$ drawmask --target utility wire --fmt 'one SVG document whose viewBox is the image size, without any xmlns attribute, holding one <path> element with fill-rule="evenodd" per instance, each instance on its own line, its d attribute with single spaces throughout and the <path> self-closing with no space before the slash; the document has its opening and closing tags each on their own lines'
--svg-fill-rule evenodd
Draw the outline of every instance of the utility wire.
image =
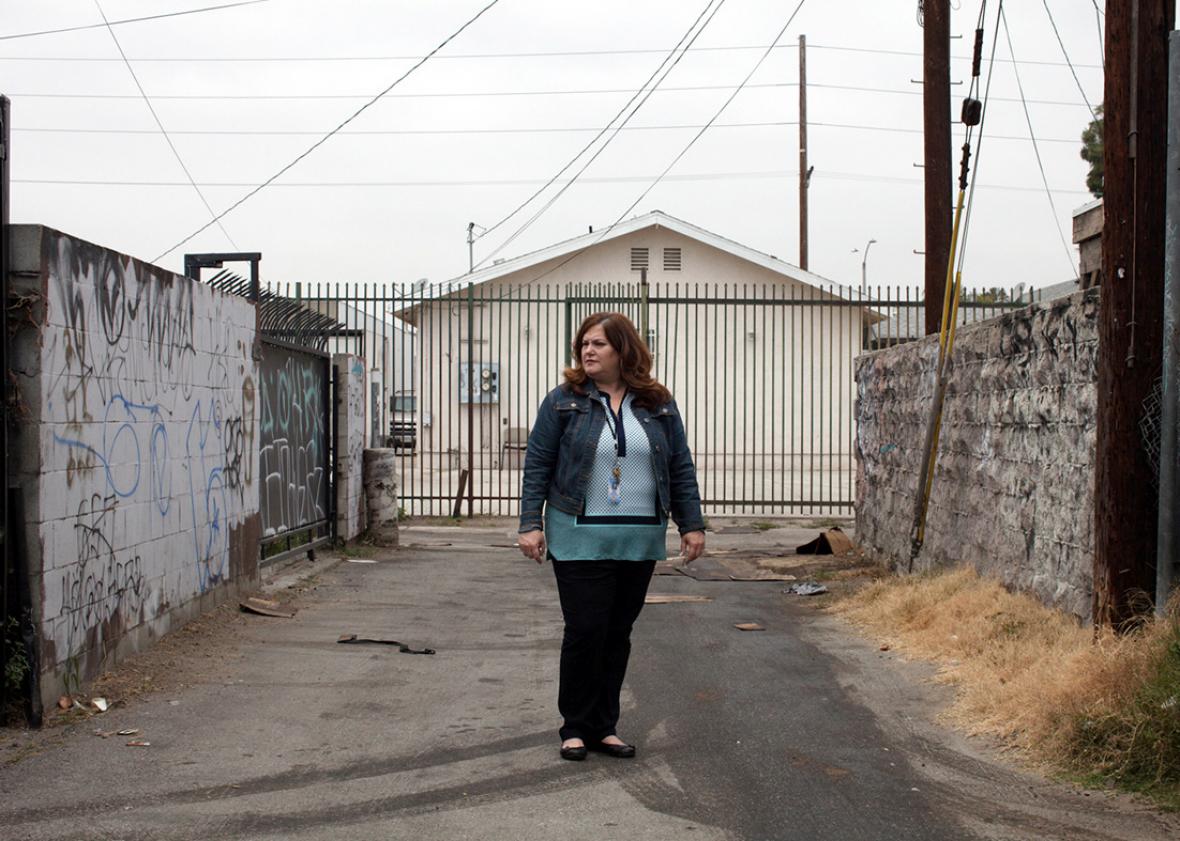
<svg viewBox="0 0 1180 841">
<path fill-rule="evenodd" d="M 110 24 L 99 0 L 93 0 L 100 15 L 107 24 L 107 29 L 147 107 L 180 167 L 212 219 L 216 222 L 218 226 L 235 251 L 240 250 L 216 214 L 189 170 L 163 124 L 125 53 L 113 28 Z"/>
<path fill-rule="evenodd" d="M 1053 215 L 1054 222 L 1066 255 L 1070 271 L 1076 273 L 1072 253 L 1064 235 L 1051 190 L 1050 190 L 1027 104 L 1023 107 L 1038 167 L 1045 190 Z M 1006 39 L 1010 54 L 1015 58 L 1008 23 L 1001 4 L 999 11 L 999 17 L 1004 29 Z M 1024 98 L 1023 88 L 1018 68 L 1014 62 L 1013 68 L 1020 97 Z"/>
<path fill-rule="evenodd" d="M 354 130 L 337 132 L 341 136 L 427 136 L 580 133 L 600 132 L 597 126 L 534 127 L 495 128 Z M 195 130 L 171 130 L 170 135 L 271 137 L 282 136 L 319 136 L 323 131 L 295 130 L 243 130 L 199 129 Z M 151 129 L 114 129 L 67 127 L 12 127 L 14 132 L 61 134 L 135 135 L 154 135 L 159 133 Z M 808 127 L 871 131 L 884 133 L 923 134 L 923 128 L 820 122 L 808 120 Z M 798 120 L 715 123 L 712 129 L 735 129 L 798 126 Z M 703 124 L 625 125 L 618 130 L 630 132 L 701 129 Z M 1077 138 L 1042 138 L 1041 143 L 1077 144 Z M 993 135 L 994 139 L 1026 142 L 1027 136 Z"/>
<path fill-rule="evenodd" d="M 384 181 L 283 182 L 272 186 L 277 189 L 304 188 L 420 188 L 525 186 L 546 183 L 548 179 L 511 179 Z M 77 186 L 163 187 L 167 188 L 190 187 L 187 181 L 165 181 L 90 179 L 13 178 L 12 183 Z M 689 173 L 664 177 L 663 181 L 685 181 L 750 180 L 777 178 L 797 178 L 799 172 L 790 170 Z M 923 184 L 922 179 L 880 175 L 873 173 L 850 173 L 828 170 L 814 172 L 813 179 L 894 184 Z M 655 174 L 587 177 L 580 179 L 581 183 L 644 183 L 656 178 Z M 1043 187 L 1011 184 L 982 184 L 980 188 L 1014 192 L 1043 192 Z M 252 187 L 254 182 L 226 182 L 200 182 L 203 187 L 231 188 Z M 1054 188 L 1053 193 L 1090 195 L 1086 189 Z"/>
<path fill-rule="evenodd" d="M 557 201 L 601 154 L 642 107 L 676 66 L 726 2 L 721 0 L 714 7 L 715 0 L 708 0 L 705 6 L 671 51 L 665 57 L 657 69 L 623 107 L 596 136 L 554 175 L 550 182 L 534 193 L 510 213 L 483 232 L 482 237 L 499 228 L 535 199 L 567 171 L 622 117 L 622 121 L 574 175 L 538 210 L 522 225 L 475 266 L 480 266 L 492 259 L 526 230 Z M 631 107 L 630 113 L 623 115 Z"/>
<path fill-rule="evenodd" d="M 384 98 L 389 99 L 538 96 L 629 94 L 636 92 L 628 88 L 603 89 L 539 90 L 472 92 L 428 92 L 393 94 Z M 369 94 L 335 94 L 225 95 L 181 94 L 177 95 L 154 95 L 155 100 L 263 101 L 369 99 Z M 123 100 L 139 99 L 135 96 L 124 94 L 7 93 L 10 98 Z M 921 97 L 922 90 L 896 89 L 860 86 L 820 83 L 808 80 L 808 88 L 903 95 Z M 657 93 L 692 92 L 719 90 L 730 90 L 732 85 L 717 85 L 660 87 Z M 760 82 L 748 85 L 746 89 L 776 89 L 798 87 L 798 82 Z M 1064 100 L 1037 100 L 1029 99 L 1029 103 L 1060 106 L 1083 107 L 1079 102 Z M 1020 102 L 1019 98 L 1004 98 L 996 97 L 997 101 Z"/>
<path fill-rule="evenodd" d="M 241 63 L 416 61 L 421 56 L 401 55 L 378 55 L 350 56 L 274 56 L 208 57 L 200 56 L 180 57 L 172 56 L 132 58 L 138 62 L 214 63 L 235 62 Z M 500 53 L 458 53 L 437 57 L 436 60 L 469 60 L 600 56 L 662 54 L 667 51 L 663 48 L 635 48 L 565 51 L 543 51 Z M 834 45 L 814 44 L 808 42 L 808 50 L 824 50 L 905 57 L 923 57 L 921 52 Z M 0 56 L 0 61 L 107 62 L 111 58 L 79 56 Z M 693 52 L 714 52 L 755 51 L 764 49 L 763 45 L 718 45 L 693 47 Z M 1044 66 L 1065 66 L 1063 62 L 1043 60 L 1023 60 L 1021 64 Z M 774 49 L 781 50 L 798 49 L 796 44 L 778 44 Z M 1078 64 L 1074 66 L 1101 70 L 1100 64 Z M 969 62 L 972 56 L 952 56 L 950 60 Z M 1007 64 L 1011 59 L 996 59 Z"/>
<path fill-rule="evenodd" d="M 291 169 L 334 135 L 358 117 L 371 106 L 404 80 L 497 4 L 500 0 L 492 0 L 473 16 L 383 90 L 360 107 L 338 125 L 316 141 L 307 149 L 263 182 L 252 189 L 212 220 L 196 230 L 156 257 L 154 263 L 183 245 L 229 214 Z"/>
<path fill-rule="evenodd" d="M 598 243 L 632 211 L 668 174 L 671 170 L 695 144 L 704 133 L 721 115 L 762 65 L 781 39 L 807 0 L 800 0 L 786 22 L 747 75 L 743 79 L 703 128 L 699 130 L 669 164 L 611 224 L 606 228 L 588 245 L 575 251 L 562 261 L 523 284 L 530 285 L 567 264 Z"/>
<path fill-rule="evenodd" d="M 101 24 L 91 24 L 55 29 L 4 35 L 0 35 L 0 41 L 10 40 L 93 29 L 130 23 L 148 21 L 195 14 L 268 2 L 270 0 L 245 0 L 237 2 L 167 13 L 108 21 Z"/>
<path fill-rule="evenodd" d="M 630 107 L 649 85 L 653 86 L 640 104 L 641 106 L 668 74 L 651 84 L 673 58 L 713 5 L 714 0 L 708 0 L 705 6 L 671 51 L 666 54 L 660 64 L 644 83 L 589 143 L 580 150 L 550 180 L 546 185 L 532 195 L 499 221 L 485 230 L 481 236 L 485 236 L 500 227 L 536 198 L 545 189 L 559 178 L 587 151 L 593 146 Z M 638 110 L 638 106 L 623 122 L 619 128 L 623 127 Z M 604 149 L 618 132 L 618 128 L 602 147 Z"/>
<path fill-rule="evenodd" d="M 1047 0 L 1042 0 L 1046 12 L 1063 55 L 1084 102 L 1091 115 L 1092 120 L 1097 119 L 1096 115 L 1079 80 L 1076 72 L 1071 62 L 1066 48 L 1060 34 Z"/>
</svg>

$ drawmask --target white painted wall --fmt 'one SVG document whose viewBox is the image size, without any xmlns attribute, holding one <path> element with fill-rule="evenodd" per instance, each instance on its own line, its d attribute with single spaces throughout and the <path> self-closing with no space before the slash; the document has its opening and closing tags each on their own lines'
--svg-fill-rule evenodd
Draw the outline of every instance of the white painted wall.
<svg viewBox="0 0 1180 841">
<path fill-rule="evenodd" d="M 23 323 L 18 337 L 21 392 L 28 415 L 15 439 L 16 467 L 25 491 L 28 542 L 46 695 L 93 676 L 101 665 L 169 628 L 237 586 L 257 577 L 258 457 L 254 358 L 255 316 L 252 304 L 150 265 L 39 226 L 16 227 L 16 286 L 39 298 L 43 320 Z"/>
<path fill-rule="evenodd" d="M 831 294 L 664 227 L 654 226 L 595 246 L 562 266 L 564 258 L 514 272 L 474 288 L 474 361 L 499 363 L 499 401 L 473 407 L 476 470 L 497 470 L 507 429 L 530 427 L 539 402 L 561 379 L 568 342 L 583 316 L 611 305 L 590 302 L 577 305 L 567 332 L 566 297 L 608 295 L 610 286 L 626 285 L 628 295 L 636 294 L 640 272 L 630 270 L 631 248 L 648 247 L 651 260 L 648 276 L 651 297 L 746 299 L 742 305 L 650 304 L 655 374 L 675 395 L 685 418 L 705 497 L 800 499 L 827 494 L 818 475 L 851 469 L 854 399 L 853 360 L 859 352 L 865 309 L 839 304 Z M 422 395 L 433 422 L 425 436 L 423 469 L 448 467 L 447 451 L 458 451 L 460 466 L 467 467 L 468 410 L 458 399 L 460 368 L 468 360 L 468 293 L 461 291 L 421 308 L 418 356 L 423 360 Z M 681 248 L 681 271 L 663 270 L 663 248 Z M 638 323 L 638 306 L 623 307 Z"/>
</svg>

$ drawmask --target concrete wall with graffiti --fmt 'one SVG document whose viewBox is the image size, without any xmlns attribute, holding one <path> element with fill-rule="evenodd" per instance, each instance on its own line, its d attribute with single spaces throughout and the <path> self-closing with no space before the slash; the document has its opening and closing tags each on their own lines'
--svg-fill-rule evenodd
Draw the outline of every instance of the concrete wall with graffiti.
<svg viewBox="0 0 1180 841">
<path fill-rule="evenodd" d="M 954 348 L 924 547 L 916 560 L 915 569 L 960 562 L 972 563 L 981 571 L 1086 620 L 1091 617 L 1098 288 L 1009 313 L 987 322 L 960 328 Z M 857 361 L 857 536 L 863 546 L 890 560 L 909 562 L 911 528 L 938 348 L 937 335 L 923 340 L 860 357 Z"/>
<path fill-rule="evenodd" d="M 22 421 L 13 432 L 12 454 L 21 491 L 44 699 L 76 686 L 124 655 L 257 581 L 259 453 L 256 404 L 255 319 L 253 305 L 151 265 L 40 226 L 13 227 L 12 311 L 18 326 L 14 346 Z"/>
<path fill-rule="evenodd" d="M 337 502 L 336 531 L 338 539 L 352 540 L 363 532 L 366 524 L 363 473 L 363 455 L 366 436 L 366 371 L 364 359 L 352 354 L 334 354 L 333 359 L 336 374 L 338 409 L 336 432 L 337 472 L 336 498 Z"/>
</svg>

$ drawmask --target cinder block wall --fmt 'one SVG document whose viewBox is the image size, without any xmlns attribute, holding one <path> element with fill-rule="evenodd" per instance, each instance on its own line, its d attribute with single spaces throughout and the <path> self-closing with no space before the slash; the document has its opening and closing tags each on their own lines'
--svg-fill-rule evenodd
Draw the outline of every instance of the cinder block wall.
<svg viewBox="0 0 1180 841">
<path fill-rule="evenodd" d="M 985 323 L 958 328 L 924 546 L 914 565 L 917 570 L 968 561 L 987 574 L 1088 621 L 1091 616 L 1098 289 L 1017 310 Z M 931 338 L 862 356 L 856 362 L 857 533 L 861 544 L 885 559 L 907 562 L 922 450 L 933 389 L 939 337 Z"/>
<path fill-rule="evenodd" d="M 337 509 L 337 537 L 342 540 L 353 540 L 365 530 L 365 504 L 363 478 L 363 458 L 366 430 L 365 392 L 366 386 L 366 370 L 364 360 L 352 354 L 335 354 L 332 359 L 336 372 L 338 410 L 335 446 L 338 460 L 336 483 Z"/>
<path fill-rule="evenodd" d="M 30 579 L 44 702 L 78 687 L 120 658 L 258 581 L 258 454 L 254 360 L 255 314 L 252 304 L 145 263 L 41 226 L 13 226 L 12 301 L 16 301 L 14 350 L 21 418 L 13 430 L 11 450 L 22 497 Z"/>
</svg>

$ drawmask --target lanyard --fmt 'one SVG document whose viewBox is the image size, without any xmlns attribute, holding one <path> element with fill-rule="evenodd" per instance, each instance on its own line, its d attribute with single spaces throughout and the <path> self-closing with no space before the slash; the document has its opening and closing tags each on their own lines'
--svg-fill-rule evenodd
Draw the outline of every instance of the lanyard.
<svg viewBox="0 0 1180 841">
<path fill-rule="evenodd" d="M 605 407 L 608 413 L 606 421 L 614 440 L 615 457 L 608 485 L 608 500 L 613 506 L 621 503 L 622 488 L 621 483 L 622 475 L 620 459 L 626 455 L 625 430 L 623 416 L 627 394 L 623 394 L 618 415 L 615 414 L 611 404 L 610 397 L 606 394 Z"/>
</svg>

